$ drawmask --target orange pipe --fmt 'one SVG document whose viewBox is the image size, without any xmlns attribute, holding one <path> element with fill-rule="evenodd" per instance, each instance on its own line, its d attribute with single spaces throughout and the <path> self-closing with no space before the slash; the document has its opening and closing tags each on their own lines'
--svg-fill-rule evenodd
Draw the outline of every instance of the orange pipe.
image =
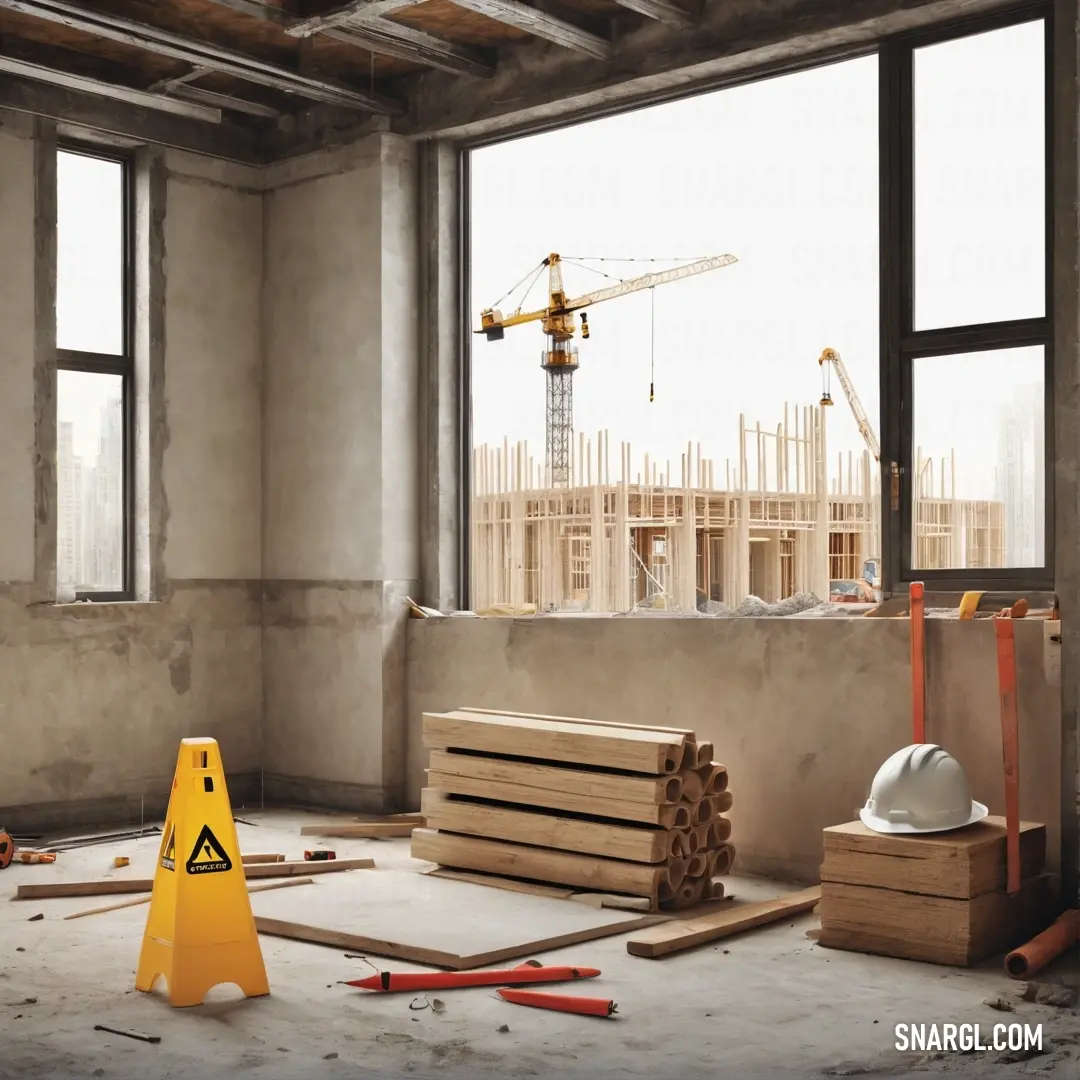
<svg viewBox="0 0 1080 1080">
<path fill-rule="evenodd" d="M 499 995 L 509 1002 L 522 1005 L 575 1014 L 607 1017 L 613 1015 L 617 1009 L 615 1002 L 609 999 L 582 997 L 533 991 L 508 989 L 498 989 Z"/>
<path fill-rule="evenodd" d="M 1004 968 L 1009 976 L 1016 979 L 1026 979 L 1035 974 L 1080 941 L 1080 909 L 1071 909 L 1062 914 L 1050 927 L 1024 945 L 1007 954 Z"/>
<path fill-rule="evenodd" d="M 1014 625 L 1011 615 L 1003 615 L 995 619 L 1005 790 L 1007 875 L 1007 894 L 1014 895 L 1019 891 L 1021 882 L 1019 823 L 1019 748 L 1017 702 L 1016 698 L 1017 686 Z"/>
<path fill-rule="evenodd" d="M 913 742 L 919 744 L 926 742 L 926 694 L 924 585 L 920 582 L 912 582 L 909 588 L 911 635 L 912 703 Z"/>
</svg>

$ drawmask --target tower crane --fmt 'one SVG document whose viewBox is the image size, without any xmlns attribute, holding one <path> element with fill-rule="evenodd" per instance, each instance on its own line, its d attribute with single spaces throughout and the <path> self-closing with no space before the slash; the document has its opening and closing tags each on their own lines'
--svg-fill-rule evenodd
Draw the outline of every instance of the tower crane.
<svg viewBox="0 0 1080 1080">
<path fill-rule="evenodd" d="M 822 353 L 818 362 L 822 369 L 824 386 L 820 406 L 830 406 L 834 405 L 829 389 L 828 370 L 826 365 L 830 364 L 834 368 L 859 430 L 868 449 L 876 462 L 880 460 L 880 449 L 877 438 L 855 390 L 845 365 L 837 351 L 827 347 Z"/>
<path fill-rule="evenodd" d="M 524 298 L 516 310 L 505 316 L 494 306 L 481 311 L 481 327 L 475 333 L 485 335 L 488 341 L 503 339 L 506 328 L 538 321 L 549 342 L 541 358 L 541 366 L 547 374 L 546 459 L 553 487 L 569 484 L 570 451 L 573 433 L 572 376 L 578 365 L 578 349 L 571 344 L 576 331 L 575 314 L 580 312 L 582 340 L 589 339 L 590 330 L 585 309 L 599 303 L 731 265 L 739 260 L 731 254 L 697 260 L 678 267 L 628 279 L 572 299 L 566 296 L 562 273 L 563 256 L 552 253 L 532 272 L 527 294 L 546 268 L 548 272 L 548 305 L 541 309 L 523 313 Z M 530 279 L 528 274 L 519 285 Z"/>
</svg>

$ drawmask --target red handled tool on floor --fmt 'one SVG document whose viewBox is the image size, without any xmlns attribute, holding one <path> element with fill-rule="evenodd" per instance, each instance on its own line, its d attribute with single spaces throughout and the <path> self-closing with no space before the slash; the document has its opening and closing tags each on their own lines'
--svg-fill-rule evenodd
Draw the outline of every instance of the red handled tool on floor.
<svg viewBox="0 0 1080 1080">
<path fill-rule="evenodd" d="M 574 1014 L 607 1017 L 614 1015 L 617 1010 L 617 1004 L 610 999 L 592 998 L 516 989 L 501 989 L 497 991 L 504 1000 L 515 1004 Z"/>
<path fill-rule="evenodd" d="M 563 982 L 596 977 L 602 973 L 596 968 L 552 967 L 524 965 L 515 969 L 486 971 L 452 972 L 399 973 L 383 972 L 364 979 L 347 981 L 344 985 L 380 992 L 409 992 L 442 990 L 482 986 L 517 985 L 533 983 Z"/>
</svg>

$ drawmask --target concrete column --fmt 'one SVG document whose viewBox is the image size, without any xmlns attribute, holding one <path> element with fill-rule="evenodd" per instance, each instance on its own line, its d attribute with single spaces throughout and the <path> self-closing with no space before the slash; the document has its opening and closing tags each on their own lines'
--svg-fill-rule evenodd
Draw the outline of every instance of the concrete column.
<svg viewBox="0 0 1080 1080">
<path fill-rule="evenodd" d="M 1080 114 L 1078 55 L 1078 6 L 1076 0 L 1059 0 L 1055 5 L 1054 83 L 1054 227 L 1053 298 L 1055 322 L 1054 357 L 1054 428 L 1055 554 L 1056 588 L 1061 610 L 1061 793 L 1062 878 L 1065 903 L 1076 906 L 1080 899 L 1080 807 L 1078 765 L 1078 710 L 1080 706 L 1080 548 L 1076 540 L 1080 527 L 1080 272 L 1080 178 L 1078 174 L 1078 118 Z"/>
<path fill-rule="evenodd" d="M 420 448 L 421 487 L 420 508 L 420 566 L 423 602 L 444 612 L 458 608 L 466 601 L 459 594 L 463 548 L 461 541 L 462 497 L 473 485 L 461 482 L 461 470 L 470 467 L 471 455 L 463 454 L 462 369 L 463 352 L 459 285 L 462 236 L 459 153 L 454 143 L 430 140 L 420 147 L 418 157 L 420 197 Z"/>
<path fill-rule="evenodd" d="M 403 796 L 405 742 L 405 595 L 417 593 L 420 568 L 418 493 L 418 256 L 416 158 L 413 145 L 382 132 L 346 149 L 288 163 L 268 171 L 265 204 L 264 554 L 265 774 L 266 797 L 373 811 L 394 808 Z"/>
</svg>

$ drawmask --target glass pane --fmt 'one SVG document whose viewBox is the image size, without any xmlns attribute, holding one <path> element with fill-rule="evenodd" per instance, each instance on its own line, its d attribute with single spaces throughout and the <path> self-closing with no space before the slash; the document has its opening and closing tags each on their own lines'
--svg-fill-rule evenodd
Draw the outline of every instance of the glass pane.
<svg viewBox="0 0 1080 1080">
<path fill-rule="evenodd" d="M 123 354 L 123 259 L 124 233 L 122 164 L 67 152 L 57 153 L 58 238 L 57 265 L 57 347 L 63 349 L 117 355 Z"/>
<path fill-rule="evenodd" d="M 919 49 L 914 54 L 914 221 L 915 330 L 1011 319 L 1045 316 L 1045 141 L 1044 24 L 1041 20 Z"/>
<path fill-rule="evenodd" d="M 913 455 L 915 466 L 912 567 L 917 570 L 941 569 L 1032 568 L 1045 566 L 1045 493 L 1044 350 L 1042 346 L 919 359 L 914 362 Z"/>
<path fill-rule="evenodd" d="M 120 592 L 123 588 L 123 471 L 124 465 L 122 387 L 121 376 L 60 370 L 58 376 L 57 482 L 58 488 L 58 529 L 57 582 L 61 598 L 72 592 Z"/>
</svg>

